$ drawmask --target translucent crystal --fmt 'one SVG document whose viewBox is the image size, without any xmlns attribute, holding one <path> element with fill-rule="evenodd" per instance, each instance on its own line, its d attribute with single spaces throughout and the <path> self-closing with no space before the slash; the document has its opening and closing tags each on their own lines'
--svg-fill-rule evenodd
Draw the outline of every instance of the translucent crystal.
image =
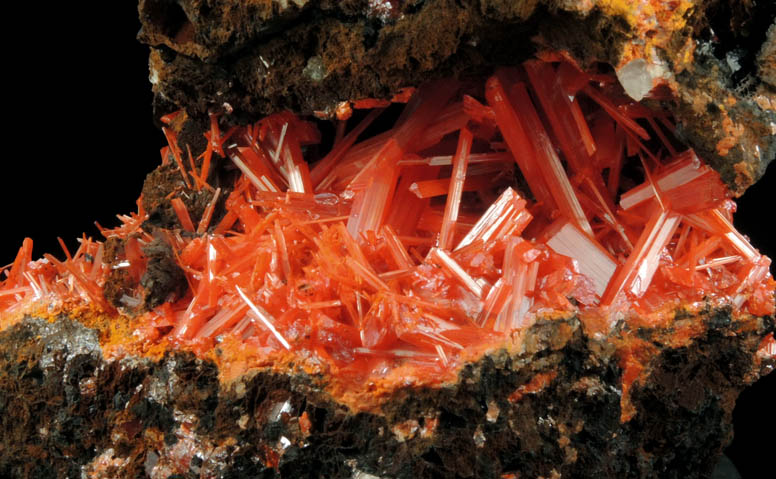
<svg viewBox="0 0 776 479">
<path fill-rule="evenodd" d="M 454 226 L 457 221 L 460 207 L 461 196 L 463 192 L 469 153 L 471 148 L 473 137 L 470 131 L 464 128 L 460 133 L 457 149 L 453 161 L 453 171 L 448 191 L 443 221 L 438 242 L 439 248 L 448 249 L 452 246 Z"/>
<path fill-rule="evenodd" d="M 175 191 L 163 201 L 175 212 L 181 227 L 147 231 L 148 214 L 139 200 L 137 212 L 118 216 L 118 227 L 98 228 L 111 244 L 80 237 L 78 250 L 32 261 L 32 240 L 26 238 L 14 260 L 0 273 L 0 329 L 26 314 L 92 308 L 105 316 L 135 315 L 113 323 L 109 348 L 139 353 L 180 347 L 208 357 L 218 343 L 219 358 L 236 374 L 250 367 L 292 363 L 329 371 L 336 386 L 358 390 L 371 381 L 403 381 L 409 376 L 433 382 L 454 379 L 458 366 L 484 352 L 510 345 L 537 319 L 578 315 L 592 330 L 603 332 L 622 316 L 636 327 L 685 304 L 727 306 L 743 314 L 772 315 L 776 309 L 769 261 L 732 224 L 734 205 L 718 175 L 690 150 L 680 152 L 670 116 L 629 100 L 611 75 L 585 72 L 553 55 L 552 62 L 532 61 L 513 69 L 499 69 L 483 86 L 446 79 L 411 89 L 391 101 L 406 103 L 398 119 L 381 133 L 362 138 L 390 101 L 371 99 L 343 102 L 333 148 L 309 169 L 321 139 L 315 124 L 288 112 L 276 113 L 252 125 L 220 129 L 218 115 L 211 115 L 205 151 L 196 159 L 177 145 L 176 115 L 165 116 L 163 163 L 180 171 Z M 146 291 L 141 282 L 150 262 L 145 253 L 153 240 L 167 242 L 186 291 L 151 310 L 143 310 Z M 619 72 L 621 82 L 636 89 L 640 65 L 629 64 Z M 127 278 L 113 305 L 105 299 L 105 290 L 116 277 Z M 345 120 L 354 108 L 376 108 L 354 126 Z M 186 205 L 201 205 L 207 200 L 197 225 Z M 227 159 L 222 174 L 214 175 L 210 168 L 218 157 Z M 773 355 L 773 338 L 761 347 L 761 354 Z M 514 400 L 534 391 L 528 385 Z"/>
<path fill-rule="evenodd" d="M 636 101 L 641 101 L 651 90 L 653 86 L 653 80 L 647 68 L 647 61 L 641 58 L 636 58 L 627 63 L 616 71 L 617 77 L 624 90 L 630 97 Z"/>
<path fill-rule="evenodd" d="M 568 220 L 563 218 L 556 221 L 545 234 L 547 238 L 545 243 L 558 253 L 574 258 L 578 262 L 580 271 L 594 281 L 596 294 L 602 296 L 618 265 L 616 260 L 601 246 Z"/>
</svg>

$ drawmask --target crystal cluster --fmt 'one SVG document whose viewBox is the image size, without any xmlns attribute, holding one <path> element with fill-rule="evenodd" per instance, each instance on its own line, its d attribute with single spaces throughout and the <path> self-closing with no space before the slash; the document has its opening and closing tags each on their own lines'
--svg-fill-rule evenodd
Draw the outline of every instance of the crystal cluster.
<svg viewBox="0 0 776 479">
<path fill-rule="evenodd" d="M 282 358 L 317 362 L 358 387 L 368 378 L 383 377 L 402 366 L 422 370 L 432 383 L 481 352 L 519 341 L 520 331 L 540 320 L 579 315 L 589 333 L 607 333 L 618 320 L 654 325 L 668 321 L 677 309 L 732 306 L 739 314 L 774 314 L 774 283 L 769 272 L 769 262 L 731 225 L 735 205 L 717 173 L 674 139 L 671 115 L 630 100 L 611 74 L 585 72 L 558 58 L 499 70 L 485 82 L 444 80 L 430 83 L 393 98 L 406 105 L 388 130 L 365 139 L 364 133 L 386 110 L 386 104 L 369 99 L 342 105 L 335 144 L 323 158 L 311 165 L 305 157 L 309 147 L 322 141 L 314 123 L 289 113 L 278 113 L 251 125 L 221 131 L 218 115 L 212 115 L 206 151 L 196 160 L 179 146 L 174 129 L 164 128 L 169 145 L 162 149 L 163 162 L 177 165 L 182 191 L 212 190 L 212 201 L 195 222 L 179 195 L 168 198 L 180 224 L 180 229 L 147 231 L 141 200 L 138 213 L 120 217 L 121 226 L 101 232 L 124 243 L 118 261 L 104 261 L 108 244 L 83 237 L 76 253 L 32 261 L 32 241 L 27 238 L 0 284 L 0 327 L 32 309 L 86 305 L 108 314 L 116 314 L 102 292 L 110 272 L 120 268 L 137 283 L 149 263 L 143 248 L 161 235 L 188 281 L 187 294 L 142 312 L 142 291 L 121 298 L 125 313 L 132 312 L 132 339 L 150 347 L 181 347 L 206 355 L 216 347 L 240 351 L 247 366 Z M 231 189 L 214 188 L 206 182 L 216 154 L 241 173 Z M 346 131 L 352 107 L 372 110 Z M 225 214 L 213 214 L 225 197 Z M 175 114 L 162 119 L 170 126 Z"/>
</svg>

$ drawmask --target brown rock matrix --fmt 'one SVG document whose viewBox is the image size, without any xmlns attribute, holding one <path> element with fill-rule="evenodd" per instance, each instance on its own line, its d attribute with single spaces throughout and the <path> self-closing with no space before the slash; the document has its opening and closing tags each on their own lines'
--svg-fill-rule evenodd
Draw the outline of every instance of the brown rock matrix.
<svg viewBox="0 0 776 479">
<path fill-rule="evenodd" d="M 776 115 L 773 80 L 773 32 L 766 41 L 766 32 L 775 17 L 770 2 L 729 1 L 630 2 L 615 0 L 580 2 L 553 0 L 507 0 L 263 1 L 143 0 L 138 3 L 142 27 L 139 38 L 151 47 L 150 74 L 159 114 L 182 108 L 195 117 L 204 117 L 210 111 L 233 110 L 232 121 L 243 124 L 284 108 L 305 113 L 316 111 L 332 114 L 340 102 L 365 98 L 389 98 L 399 90 L 433 78 L 460 77 L 490 72 L 495 65 L 515 65 L 543 50 L 562 51 L 585 67 L 601 61 L 614 67 L 620 77 L 630 83 L 637 100 L 652 86 L 672 92 L 671 108 L 683 139 L 722 174 L 724 180 L 739 194 L 761 176 L 776 154 Z"/>
</svg>

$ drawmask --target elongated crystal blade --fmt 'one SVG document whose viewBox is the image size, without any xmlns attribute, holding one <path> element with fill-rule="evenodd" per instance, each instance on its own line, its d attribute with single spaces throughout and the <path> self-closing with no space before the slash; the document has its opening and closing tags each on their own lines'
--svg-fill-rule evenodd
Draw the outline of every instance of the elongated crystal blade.
<svg viewBox="0 0 776 479">
<path fill-rule="evenodd" d="M 501 71 L 496 75 L 489 78 L 486 84 L 486 95 L 489 105 L 493 108 L 498 126 L 513 156 L 536 199 L 549 207 L 554 207 L 555 202 L 548 185 L 544 181 L 538 161 L 537 154 L 525 128 L 521 122 L 515 109 L 511 102 L 506 89 L 509 85 L 506 72 Z"/>
<path fill-rule="evenodd" d="M 381 174 L 372 175 L 369 186 L 357 194 L 347 226 L 349 233 L 355 238 L 359 238 L 361 233 L 368 231 L 377 231 L 381 225 L 388 211 L 389 205 L 393 195 L 398 177 L 398 168 L 397 163 L 402 153 L 397 143 L 391 140 L 380 151 L 377 156 L 377 169 Z"/>
<path fill-rule="evenodd" d="M 542 125 L 538 115 L 523 84 L 518 83 L 513 86 L 511 96 L 516 106 L 522 112 L 521 117 L 527 130 L 531 132 L 530 138 L 533 144 L 537 157 L 539 168 L 550 191 L 560 211 L 573 221 L 586 233 L 593 235 L 592 229 L 571 185 L 564 169 L 556 153 L 553 145 L 547 133 Z"/>
<path fill-rule="evenodd" d="M 642 296 L 650 284 L 659 264 L 661 252 L 670 240 L 682 216 L 655 207 L 651 217 L 627 261 L 619 267 L 615 275 L 609 283 L 601 301 L 605 305 L 611 305 L 623 291 L 637 297 Z"/>
<path fill-rule="evenodd" d="M 452 245 L 455 222 L 457 222 L 461 198 L 463 191 L 470 149 L 472 144 L 473 136 L 470 131 L 464 128 L 460 134 L 457 149 L 453 161 L 453 172 L 449 187 L 441 231 L 438 246 L 444 249 L 449 249 Z"/>
<path fill-rule="evenodd" d="M 511 234 L 520 235 L 532 218 L 531 214 L 525 209 L 526 201 L 522 199 L 514 189 L 508 187 L 479 219 L 467 234 L 459 243 L 454 250 L 459 250 L 477 241 L 488 243 Z"/>
</svg>

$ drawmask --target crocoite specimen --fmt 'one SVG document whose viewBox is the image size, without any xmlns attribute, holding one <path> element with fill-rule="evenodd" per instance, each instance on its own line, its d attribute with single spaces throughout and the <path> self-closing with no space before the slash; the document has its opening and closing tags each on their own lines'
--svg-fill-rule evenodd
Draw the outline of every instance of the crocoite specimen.
<svg viewBox="0 0 776 479">
<path fill-rule="evenodd" d="M 138 213 L 120 217 L 122 226 L 101 231 L 121 249 L 84 237 L 77 252 L 31 261 L 31 241 L 26 239 L 0 286 L 3 329 L 28 313 L 89 310 L 89 314 L 123 318 L 103 327 L 108 357 L 156 353 L 177 347 L 217 361 L 223 380 L 234 378 L 253 367 L 294 365 L 309 373 L 329 374 L 328 391 L 355 411 L 379 406 L 382 396 L 407 383 L 434 385 L 454 380 L 462 365 L 497 349 L 521 350 L 524 331 L 539 320 L 579 317 L 588 335 L 608 334 L 619 321 L 646 327 L 668 326 L 677 313 L 731 307 L 737 316 L 766 316 L 774 313 L 774 282 L 769 273 L 769 262 L 730 223 L 735 206 L 717 173 L 673 140 L 670 114 L 650 110 L 626 97 L 613 75 L 584 73 L 559 57 L 551 61 L 528 61 L 519 68 L 499 70 L 484 82 L 434 81 L 395 99 L 407 102 L 391 129 L 365 139 L 362 134 L 384 109 L 374 109 L 348 131 L 340 129 L 330 153 L 308 166 L 304 149 L 322 140 L 314 124 L 290 113 L 276 113 L 254 124 L 222 131 L 213 114 L 205 152 L 197 159 L 178 145 L 174 126 L 181 112 L 164 118 L 168 146 L 162 149 L 162 161 L 177 166 L 180 188 L 167 196 L 181 228 L 154 229 L 143 226 L 148 217 L 141 204 Z M 148 305 L 149 246 L 155 241 L 169 246 L 189 285 L 187 291 Z M 227 158 L 239 173 L 232 186 L 214 188 L 206 182 L 215 157 Z M 639 362 L 625 354 L 621 419 L 630 419 L 628 387 L 638 376 Z M 135 287 L 122 291 L 117 312 L 105 298 L 106 280 L 119 272 Z M 192 218 L 183 200 L 187 191 L 213 190 L 211 199 L 200 218 Z M 212 221 L 220 197 L 226 196 L 224 215 Z"/>
</svg>

